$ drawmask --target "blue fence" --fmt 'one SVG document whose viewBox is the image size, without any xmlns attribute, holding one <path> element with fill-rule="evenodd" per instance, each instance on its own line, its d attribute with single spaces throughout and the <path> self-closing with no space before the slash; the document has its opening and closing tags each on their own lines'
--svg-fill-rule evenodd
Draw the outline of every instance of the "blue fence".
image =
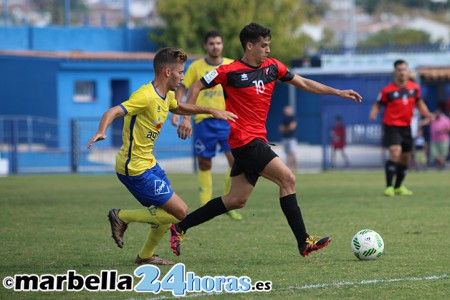
<svg viewBox="0 0 450 300">
<path fill-rule="evenodd" d="M 61 126 L 57 121 L 52 119 L 32 116 L 0 116 L 0 174 L 55 173 L 114 173 L 115 156 L 121 146 L 106 142 L 97 142 L 90 151 L 86 146 L 89 140 L 96 132 L 99 122 L 99 118 L 80 118 L 72 120 L 70 134 L 71 145 L 60 147 L 58 131 Z M 346 150 L 350 160 L 352 168 L 364 168 L 381 167 L 384 162 L 384 151 L 381 147 L 381 128 L 379 123 L 372 123 L 355 120 L 350 120 L 346 125 Z M 182 141 L 176 136 L 176 129 L 167 122 L 162 129 L 164 133 L 160 137 L 155 145 L 154 154 L 158 161 L 169 173 L 193 173 L 195 169 L 192 140 Z M 335 165 L 331 166 L 331 157 L 332 153 L 330 132 L 333 126 L 335 116 L 330 112 L 322 114 L 322 145 L 299 145 L 298 152 L 300 164 L 300 169 L 328 169 L 332 167 L 343 167 L 344 163 L 339 156 Z M 224 154 L 219 153 L 214 161 L 214 170 L 222 172 L 226 171 L 228 167 Z M 107 134 L 109 140 L 121 140 L 121 130 L 116 130 L 111 126 Z M 283 158 L 282 149 L 278 146 L 273 149 Z M 9 165 L 6 171 L 5 162 Z"/>
<path fill-rule="evenodd" d="M 114 172 L 115 155 L 120 148 L 110 143 L 97 142 L 91 151 L 85 146 L 97 130 L 100 118 L 81 118 L 72 120 L 70 134 L 71 145 L 60 147 L 58 131 L 61 125 L 58 121 L 52 119 L 32 116 L 0 116 L 0 173 L 18 174 L 35 173 L 91 173 Z M 155 146 L 154 153 L 158 160 L 175 171 L 192 173 L 195 167 L 193 163 L 193 148 L 191 140 L 185 141 L 179 140 L 175 133 L 176 129 L 167 123 L 164 129 L 167 134 L 161 136 Z M 121 130 L 115 130 L 111 127 L 108 131 L 108 140 L 121 140 Z M 8 166 L 7 170 L 2 169 L 6 160 Z"/>
</svg>

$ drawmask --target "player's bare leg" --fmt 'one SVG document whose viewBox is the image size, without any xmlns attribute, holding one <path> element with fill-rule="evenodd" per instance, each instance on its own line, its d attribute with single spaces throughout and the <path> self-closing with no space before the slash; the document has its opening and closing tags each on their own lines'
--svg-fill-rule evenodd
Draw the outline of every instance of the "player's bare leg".
<svg viewBox="0 0 450 300">
<path fill-rule="evenodd" d="M 222 194 L 226 195 L 230 192 L 231 186 L 231 178 L 230 176 L 231 168 L 234 162 L 234 158 L 231 152 L 226 152 L 224 153 L 226 157 L 228 162 L 229 168 L 226 175 L 224 187 L 224 193 Z M 242 216 L 235 210 L 229 210 L 227 213 L 231 219 L 236 220 L 242 220 Z"/>
</svg>

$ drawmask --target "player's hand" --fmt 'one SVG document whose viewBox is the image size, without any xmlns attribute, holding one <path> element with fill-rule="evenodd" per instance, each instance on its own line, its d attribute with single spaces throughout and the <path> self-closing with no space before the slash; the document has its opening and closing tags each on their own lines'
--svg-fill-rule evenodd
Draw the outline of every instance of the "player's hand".
<svg viewBox="0 0 450 300">
<path fill-rule="evenodd" d="M 187 118 L 183 118 L 178 127 L 177 131 L 179 138 L 183 139 L 183 140 L 187 138 L 192 136 L 192 127 L 190 121 L 191 120 Z"/>
<path fill-rule="evenodd" d="M 178 126 L 180 116 L 176 114 L 172 114 L 171 120 L 171 124 L 176 127 L 177 126 Z"/>
<path fill-rule="evenodd" d="M 215 109 L 212 109 L 214 110 L 210 113 L 212 114 L 214 118 L 224 120 L 235 122 L 235 121 L 238 117 L 234 113 L 227 111 Z"/>
<path fill-rule="evenodd" d="M 94 135 L 88 143 L 87 148 L 90 149 L 91 149 L 91 148 L 93 144 L 94 143 L 98 141 L 104 140 L 108 137 L 104 134 L 102 134 L 98 133 Z"/>
<path fill-rule="evenodd" d="M 339 96 L 343 98 L 351 99 L 355 102 L 359 103 L 362 102 L 362 96 L 358 93 L 352 90 L 340 90 L 339 92 Z"/>
<path fill-rule="evenodd" d="M 371 111 L 369 115 L 369 119 L 372 121 L 376 120 L 378 115 L 378 112 L 374 111 Z"/>
</svg>

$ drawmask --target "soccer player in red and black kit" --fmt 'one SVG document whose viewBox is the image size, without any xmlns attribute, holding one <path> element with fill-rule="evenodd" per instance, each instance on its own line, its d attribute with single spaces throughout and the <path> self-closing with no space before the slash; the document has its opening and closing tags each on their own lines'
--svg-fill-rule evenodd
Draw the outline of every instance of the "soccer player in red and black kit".
<svg viewBox="0 0 450 300">
<path fill-rule="evenodd" d="M 180 255 L 180 243 L 188 229 L 207 221 L 230 210 L 244 207 L 259 177 L 262 176 L 277 184 L 280 188 L 280 205 L 295 236 L 300 254 L 306 256 L 313 251 L 323 248 L 332 240 L 328 237 L 319 237 L 311 236 L 307 233 L 297 201 L 295 183 L 296 179 L 294 174 L 272 150 L 267 142 L 265 125 L 275 84 L 279 80 L 291 84 L 300 89 L 317 94 L 327 94 L 334 95 L 360 102 L 362 97 L 357 93 L 351 90 L 338 90 L 291 73 L 284 64 L 273 58 L 269 58 L 270 50 L 271 30 L 255 23 L 251 23 L 242 29 L 240 33 L 240 39 L 244 52 L 243 58 L 235 61 L 228 65 L 223 65 L 207 74 L 203 78 L 191 85 L 186 103 L 194 103 L 200 90 L 212 87 L 218 84 L 222 84 L 226 97 L 226 110 L 232 112 L 238 116 L 235 123 L 230 123 L 229 143 L 235 160 L 231 172 L 231 191 L 226 195 L 213 199 L 205 205 L 189 214 L 184 220 L 171 226 L 171 247 L 176 255 Z M 185 138 L 189 136 L 191 132 L 181 131 L 178 136 Z"/>
<path fill-rule="evenodd" d="M 420 87 L 415 83 L 409 79 L 408 63 L 403 60 L 396 60 L 394 63 L 394 81 L 390 83 L 382 89 L 378 97 L 378 101 L 373 105 L 369 116 L 371 120 L 375 120 L 382 106 L 385 108 L 383 119 L 383 145 L 389 149 L 390 156 L 385 166 L 386 182 L 386 188 L 383 195 L 390 196 L 401 195 L 408 196 L 414 193 L 401 184 L 406 176 L 406 172 L 411 154 L 413 140 L 410 126 L 415 105 L 423 117 L 431 118 L 431 115 L 425 103 L 421 98 Z M 396 178 L 394 187 L 392 184 L 394 176 Z"/>
</svg>

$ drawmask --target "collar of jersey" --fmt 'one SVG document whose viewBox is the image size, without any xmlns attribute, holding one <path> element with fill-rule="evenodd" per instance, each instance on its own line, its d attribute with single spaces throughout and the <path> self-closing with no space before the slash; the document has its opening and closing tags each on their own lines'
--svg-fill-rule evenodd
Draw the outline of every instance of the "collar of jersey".
<svg viewBox="0 0 450 300">
<path fill-rule="evenodd" d="M 154 84 L 154 81 L 151 82 L 154 89 L 157 95 L 163 100 L 167 99 L 166 98 L 166 97 L 161 96 L 158 92 Z"/>
</svg>

